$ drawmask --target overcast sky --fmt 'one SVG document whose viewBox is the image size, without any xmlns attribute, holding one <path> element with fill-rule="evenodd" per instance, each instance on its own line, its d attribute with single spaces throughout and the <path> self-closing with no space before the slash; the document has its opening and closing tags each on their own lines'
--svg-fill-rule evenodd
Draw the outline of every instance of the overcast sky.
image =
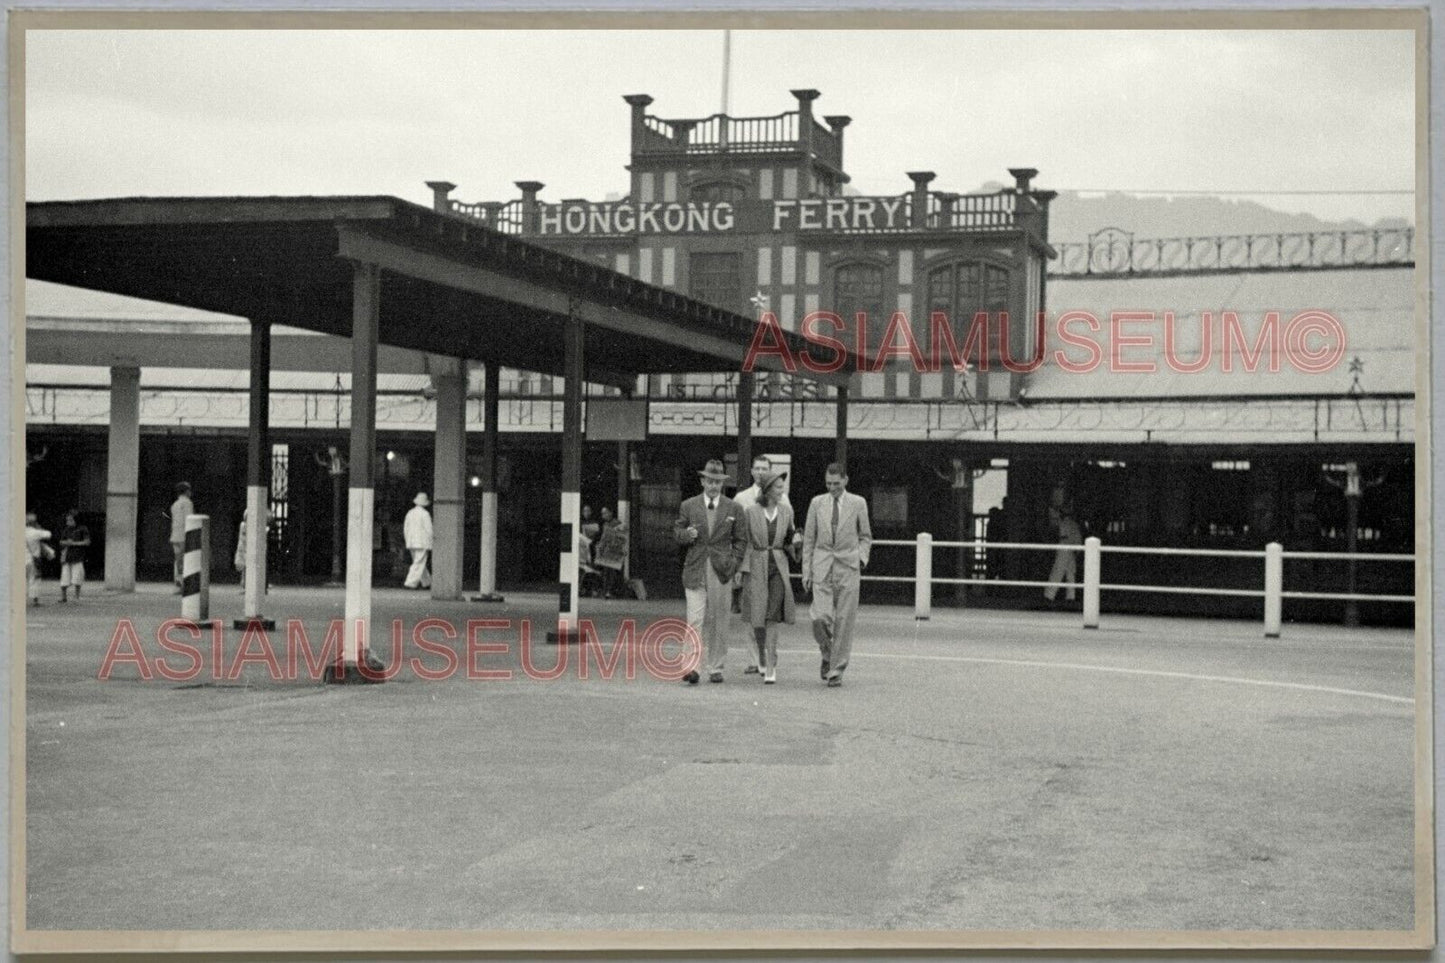
<svg viewBox="0 0 1445 963">
<path fill-rule="evenodd" d="M 543 200 L 604 197 L 627 190 L 629 112 L 623 94 L 648 93 L 656 99 L 649 112 L 664 118 L 704 117 L 721 109 L 722 31 L 169 31 L 31 31 L 26 36 L 26 196 L 33 200 L 145 195 L 389 194 L 429 204 L 428 179 L 453 180 L 463 201 L 513 199 L 517 180 L 544 181 Z M 1296 191 L 1410 190 L 1414 185 L 1414 36 L 1404 31 L 852 31 L 733 31 L 731 115 L 764 116 L 796 109 L 790 88 L 818 88 L 817 115 L 849 114 L 844 160 L 854 187 L 864 194 L 898 194 L 909 188 L 906 170 L 935 170 L 937 190 L 970 191 L 1007 177 L 1008 166 L 1038 167 L 1038 187 L 1053 189 Z M 1330 219 L 1414 216 L 1412 196 L 1261 195 L 1262 204 Z"/>
</svg>

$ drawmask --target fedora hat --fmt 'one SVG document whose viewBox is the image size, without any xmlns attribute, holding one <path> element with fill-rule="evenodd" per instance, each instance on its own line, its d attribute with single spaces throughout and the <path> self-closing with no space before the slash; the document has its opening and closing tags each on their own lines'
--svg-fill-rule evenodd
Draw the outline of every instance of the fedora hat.
<svg viewBox="0 0 1445 963">
<path fill-rule="evenodd" d="M 430 504 L 427 494 L 424 492 L 419 492 L 414 498 L 414 504 L 420 506 L 425 507 Z"/>
<path fill-rule="evenodd" d="M 726 474 L 723 462 L 717 459 L 710 459 L 706 464 L 705 468 L 697 473 L 704 478 L 725 481 L 730 481 L 730 477 Z"/>
</svg>

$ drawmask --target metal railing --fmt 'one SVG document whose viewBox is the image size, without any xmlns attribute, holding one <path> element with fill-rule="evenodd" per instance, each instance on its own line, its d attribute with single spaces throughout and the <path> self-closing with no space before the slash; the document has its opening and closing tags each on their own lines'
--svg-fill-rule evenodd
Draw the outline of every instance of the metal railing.
<svg viewBox="0 0 1445 963">
<path fill-rule="evenodd" d="M 1106 228 L 1091 234 L 1085 242 L 1056 243 L 1059 259 L 1048 267 L 1051 277 L 1109 277 L 1240 271 L 1298 270 L 1359 267 L 1410 266 L 1414 263 L 1414 230 L 1407 228 L 1384 228 L 1360 230 L 1154 238 L 1136 238 L 1132 233 L 1116 228 Z"/>
<path fill-rule="evenodd" d="M 1285 560 L 1322 560 L 1348 562 L 1414 563 L 1414 553 L 1355 553 L 1284 551 L 1281 543 L 1271 542 L 1262 550 L 1205 549 L 1129 546 L 1104 546 L 1097 537 L 1088 537 L 1082 545 L 969 541 L 936 541 L 926 531 L 913 539 L 877 539 L 871 545 L 915 548 L 915 571 L 913 576 L 861 575 L 863 581 L 915 584 L 914 619 L 927 620 L 931 615 L 933 584 L 1073 589 L 1077 584 L 1082 590 L 1083 628 L 1098 629 L 1100 622 L 1100 596 L 1102 591 L 1159 593 L 1260 598 L 1264 601 L 1264 635 L 1270 638 L 1280 637 L 1283 599 L 1355 601 L 1414 604 L 1415 595 L 1284 591 L 1283 567 Z M 1104 583 L 1101 577 L 1101 560 L 1103 553 L 1173 556 L 1250 558 L 1263 560 L 1263 585 L 1258 589 Z M 988 551 L 996 549 L 1051 552 L 1068 551 L 1083 554 L 1083 583 L 1048 580 L 1009 580 L 978 578 L 945 578 L 933 576 L 933 551 L 940 548 Z"/>
<path fill-rule="evenodd" d="M 706 118 L 683 120 L 666 120 L 650 115 L 644 116 L 641 140 L 634 147 L 634 152 L 639 154 L 684 152 L 689 154 L 744 153 L 761 153 L 796 148 L 801 141 L 798 112 L 794 111 L 768 117 L 733 118 L 722 114 L 716 114 Z M 836 140 L 833 134 L 815 124 L 814 137 L 816 142 L 825 136 L 830 141 Z"/>
</svg>

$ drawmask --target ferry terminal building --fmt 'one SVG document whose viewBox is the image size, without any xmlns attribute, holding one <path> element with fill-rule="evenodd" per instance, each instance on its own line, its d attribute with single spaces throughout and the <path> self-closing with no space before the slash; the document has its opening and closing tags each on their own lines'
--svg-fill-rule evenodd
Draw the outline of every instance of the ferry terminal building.
<svg viewBox="0 0 1445 963">
<path fill-rule="evenodd" d="M 624 199 L 546 201 L 542 183 L 518 181 L 520 196 L 502 201 L 464 201 L 450 182 L 430 182 L 435 211 L 573 255 L 747 316 L 770 315 L 791 332 L 820 311 L 844 321 L 836 336 L 885 361 L 850 378 L 846 452 L 852 488 L 870 499 L 876 536 L 1051 542 L 1048 506 L 1065 497 L 1086 530 L 1108 543 L 1256 549 L 1275 539 L 1293 549 L 1346 550 L 1346 465 L 1361 479 L 1356 532 L 1360 551 L 1413 550 L 1415 335 L 1412 255 L 1393 238 L 1280 238 L 1187 247 L 1115 234 L 1065 244 L 1049 238 L 1050 191 L 1035 188 L 1036 170 L 1011 169 L 1012 186 L 986 195 L 937 191 L 932 172 L 912 171 L 896 196 L 856 195 L 843 165 L 847 116 L 814 116 L 818 91 L 795 90 L 795 108 L 773 117 L 666 120 L 648 113 L 651 97 L 626 96 L 633 162 Z M 803 378 L 758 374 L 646 376 L 632 393 L 646 404 L 646 431 L 620 466 L 616 429 L 590 422 L 583 468 L 584 503 L 596 510 L 628 496 L 634 574 L 654 592 L 675 590 L 679 566 L 670 528 L 677 504 L 695 490 L 695 469 L 710 457 L 728 457 L 738 478 L 737 392 L 752 391 L 751 451 L 786 457 L 796 505 L 820 490 L 823 467 L 836 456 L 833 391 Z M 88 325 L 139 336 L 223 342 L 234 319 L 33 281 L 27 283 L 27 505 L 49 522 L 76 505 L 94 534 L 104 531 L 108 375 L 126 359 L 79 346 Z M 141 369 L 138 380 L 141 425 L 138 572 L 166 579 L 172 561 L 163 517 L 175 479 L 188 478 L 216 524 L 214 563 L 222 579 L 245 498 L 235 470 L 245 462 L 245 372 L 203 357 Z M 272 579 L 316 583 L 333 571 L 333 491 L 325 451 L 345 447 L 348 417 L 342 372 L 317 363 L 312 371 L 279 372 L 272 378 Z M 561 379 L 503 369 L 497 576 L 502 586 L 550 585 L 556 571 Z M 398 582 L 400 520 L 416 491 L 431 489 L 436 358 L 397 351 L 378 379 L 375 562 L 377 583 Z M 1181 356 L 1199 356 L 1202 332 L 1234 310 L 1250 347 L 1273 311 L 1282 325 L 1315 308 L 1339 320 L 1347 336 L 1343 359 L 1323 371 L 1213 364 L 1186 376 L 1164 363 L 1160 324 L 1110 329 L 1113 311 L 1174 311 Z M 1150 560 L 1108 555 L 1106 581 L 1252 587 L 1257 566 L 1223 560 L 1162 573 Z M 1048 553 L 938 552 L 934 573 L 1041 579 L 1051 562 Z M 1105 608 L 1254 614 L 1251 601 L 1118 593 L 1105 596 Z M 1057 357 L 1087 358 L 1077 339 L 1095 339 L 1108 357 L 1113 333 L 1155 334 L 1150 343 L 1127 342 L 1130 360 L 1155 371 L 1068 370 Z M 1299 563 L 1286 570 L 1287 587 L 1343 588 L 1340 565 Z M 1409 593 L 1409 567 L 1377 565 L 1359 571 L 1360 591 Z M 1018 604 L 1036 591 L 987 587 L 953 596 L 961 604 Z M 911 574 L 912 551 L 883 549 L 870 572 Z M 1287 603 L 1286 617 L 1337 619 L 1339 603 Z M 466 502 L 467 578 L 475 578 L 479 509 Z M 1104 319 L 1098 331 L 1076 323 L 1066 343 L 1055 320 L 1066 311 Z M 481 437 L 480 372 L 473 370 L 467 429 Z M 1366 621 L 1409 621 L 1400 606 L 1363 605 Z M 903 601 L 907 593 L 879 582 L 864 588 L 873 601 Z M 977 315 L 1014 319 L 969 341 Z M 618 396 L 618 388 L 589 385 L 588 397 Z M 953 364 L 943 334 L 964 354 L 965 366 Z M 926 363 L 908 354 L 910 335 Z"/>
</svg>

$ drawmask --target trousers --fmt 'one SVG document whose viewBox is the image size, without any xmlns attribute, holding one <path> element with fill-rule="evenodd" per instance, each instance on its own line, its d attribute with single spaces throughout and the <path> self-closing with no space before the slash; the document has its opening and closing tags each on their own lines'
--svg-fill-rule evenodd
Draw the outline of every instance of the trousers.
<svg viewBox="0 0 1445 963">
<path fill-rule="evenodd" d="M 432 584 L 428 564 L 430 549 L 410 549 L 412 563 L 404 582 L 404 586 L 408 588 L 429 588 Z"/>
<path fill-rule="evenodd" d="M 851 652 L 859 598 L 860 572 L 835 563 L 825 578 L 812 581 L 813 597 L 810 607 L 814 635 L 824 659 L 829 662 L 828 678 L 840 677 L 847 666 Z"/>
<path fill-rule="evenodd" d="M 709 673 L 722 671 L 728 647 L 727 632 L 730 610 L 730 583 L 721 580 L 710 563 L 706 568 L 706 586 L 697 588 L 685 588 L 687 622 L 697 632 L 703 647 L 702 658 L 703 670 Z"/>
</svg>

